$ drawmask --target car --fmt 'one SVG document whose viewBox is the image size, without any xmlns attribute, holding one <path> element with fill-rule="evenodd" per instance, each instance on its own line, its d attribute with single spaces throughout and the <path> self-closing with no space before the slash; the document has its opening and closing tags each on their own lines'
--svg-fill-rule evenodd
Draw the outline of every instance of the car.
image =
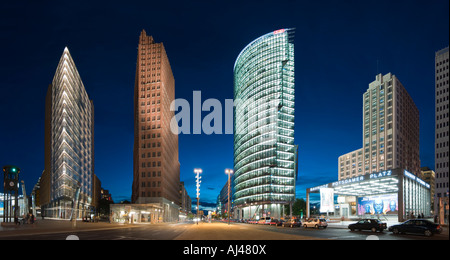
<svg viewBox="0 0 450 260">
<path fill-rule="evenodd" d="M 302 223 L 299 219 L 290 219 L 288 220 L 284 222 L 283 222 L 282 226 L 285 227 L 299 227 L 303 224 Z"/>
<path fill-rule="evenodd" d="M 374 219 L 362 219 L 355 223 L 348 225 L 348 227 L 351 231 L 358 230 L 371 230 L 372 232 L 376 232 L 378 231 L 383 232 L 387 227 L 386 223 L 381 222 L 380 220 Z"/>
<path fill-rule="evenodd" d="M 394 233 L 392 234 L 407 233 L 423 234 L 428 237 L 429 237 L 433 235 L 434 234 L 439 234 L 443 231 L 442 230 L 441 226 L 430 221 L 425 219 L 411 219 L 399 224 L 390 226 L 388 230 Z"/>
<path fill-rule="evenodd" d="M 262 224 L 266 225 L 270 224 L 271 220 L 271 218 L 269 217 L 264 217 L 260 219 L 259 218 L 258 224 Z"/>
<path fill-rule="evenodd" d="M 321 227 L 325 229 L 328 225 L 326 219 L 320 218 L 312 218 L 314 219 L 309 219 L 309 220 L 303 223 L 303 227 L 305 228 L 309 227 L 313 227 L 317 229 Z"/>
<path fill-rule="evenodd" d="M 249 224 L 257 224 L 258 223 L 257 220 L 253 219 L 250 219 L 246 222 Z"/>
<path fill-rule="evenodd" d="M 274 219 L 273 218 L 269 224 L 270 225 L 280 226 L 285 222 L 282 220 Z"/>
</svg>

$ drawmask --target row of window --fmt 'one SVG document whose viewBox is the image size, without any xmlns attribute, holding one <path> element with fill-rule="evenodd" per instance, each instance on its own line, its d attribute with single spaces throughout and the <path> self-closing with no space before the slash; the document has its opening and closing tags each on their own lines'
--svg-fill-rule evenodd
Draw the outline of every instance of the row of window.
<svg viewBox="0 0 450 260">
<path fill-rule="evenodd" d="M 151 122 L 152 121 L 159 121 L 160 119 L 160 115 L 156 115 L 158 116 L 152 116 Z M 145 114 L 145 111 L 143 110 L 142 109 L 141 114 Z M 150 117 L 149 118 L 148 116 L 147 121 L 150 121 Z M 150 111 L 146 112 L 149 113 L 150 113 Z M 140 120 L 143 122 L 145 121 Z M 145 139 L 144 137 L 143 139 Z"/>
<path fill-rule="evenodd" d="M 154 97 L 157 96 L 155 97 L 160 97 L 160 92 L 156 92 L 158 93 L 152 93 L 151 96 L 150 95 L 150 93 L 147 94 L 147 97 Z M 141 91 L 145 91 L 145 88 L 142 88 Z M 140 94 L 143 95 L 143 94 L 144 93 Z"/>
<path fill-rule="evenodd" d="M 142 162 L 141 166 L 143 167 L 141 168 L 148 168 L 157 167 L 161 167 L 161 161 L 155 161 L 153 162 Z"/>
<path fill-rule="evenodd" d="M 150 191 L 146 193 L 144 190 L 141 194 L 142 197 L 161 197 L 161 193 L 160 191 L 156 192 L 155 191 L 151 192 Z"/>
<path fill-rule="evenodd" d="M 161 157 L 161 152 L 154 152 L 150 153 L 150 152 L 146 154 L 144 152 L 141 156 L 141 158 L 148 158 Z"/>
<path fill-rule="evenodd" d="M 440 91 L 436 92 L 436 95 L 442 94 L 448 92 L 449 80 L 445 81 L 444 81 L 436 84 L 436 89 L 439 89 L 444 86 L 447 86 L 447 88 L 443 88 L 443 90 L 441 89 Z"/>
<path fill-rule="evenodd" d="M 158 78 L 156 79 L 154 78 L 150 81 L 149 79 L 147 82 L 141 81 L 140 84 L 143 85 L 153 83 L 157 83 L 162 81 Z"/>
<path fill-rule="evenodd" d="M 148 188 L 152 187 L 154 188 L 155 187 L 161 187 L 161 181 L 154 181 L 152 182 L 143 182 L 141 183 L 141 187 L 145 188 L 146 187 L 150 187 Z"/>
<path fill-rule="evenodd" d="M 443 131 L 445 132 L 437 133 L 436 135 L 436 139 L 446 137 L 450 136 L 449 135 L 449 131 Z"/>
<path fill-rule="evenodd" d="M 449 77 L 449 73 L 445 73 L 447 74 L 438 75 L 436 78 L 436 80 L 439 80 L 444 78 L 445 80 L 445 77 Z"/>
<path fill-rule="evenodd" d="M 146 177 L 161 177 L 161 171 L 154 171 L 150 172 L 151 171 L 147 172 L 143 172 L 141 173 L 141 177 L 145 178 Z"/>
<path fill-rule="evenodd" d="M 449 152 L 447 151 L 448 152 L 436 153 L 436 157 L 437 159 L 442 158 L 448 157 L 447 158 L 449 157 Z"/>
</svg>

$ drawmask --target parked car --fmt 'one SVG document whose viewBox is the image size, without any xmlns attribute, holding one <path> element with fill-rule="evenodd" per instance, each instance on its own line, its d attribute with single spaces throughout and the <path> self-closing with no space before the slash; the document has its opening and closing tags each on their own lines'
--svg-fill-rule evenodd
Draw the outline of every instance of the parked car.
<svg viewBox="0 0 450 260">
<path fill-rule="evenodd" d="M 388 230 L 394 233 L 392 234 L 407 233 L 423 234 L 426 236 L 431 236 L 434 234 L 438 234 L 442 232 L 442 230 L 441 226 L 432 222 L 428 220 L 422 219 L 412 219 L 407 221 L 400 224 L 390 226 Z"/>
<path fill-rule="evenodd" d="M 320 218 L 313 218 L 315 219 L 310 219 L 307 221 L 303 223 L 303 227 L 305 228 L 309 227 L 313 227 L 317 229 L 321 227 L 325 229 L 328 225 L 326 219 Z"/>
<path fill-rule="evenodd" d="M 270 224 L 271 220 L 271 218 L 269 217 L 265 217 L 261 218 L 258 222 L 258 224 Z"/>
<path fill-rule="evenodd" d="M 351 231 L 358 230 L 370 230 L 373 232 L 374 232 L 378 231 L 383 232 L 387 227 L 386 223 L 381 222 L 380 220 L 374 219 L 363 219 L 355 223 L 348 225 L 348 227 Z"/>
<path fill-rule="evenodd" d="M 303 224 L 302 223 L 299 219 L 290 219 L 288 220 L 284 222 L 283 222 L 282 226 L 285 227 L 299 227 Z"/>
<path fill-rule="evenodd" d="M 285 222 L 282 220 L 274 219 L 273 218 L 269 224 L 270 225 L 280 226 Z"/>
</svg>

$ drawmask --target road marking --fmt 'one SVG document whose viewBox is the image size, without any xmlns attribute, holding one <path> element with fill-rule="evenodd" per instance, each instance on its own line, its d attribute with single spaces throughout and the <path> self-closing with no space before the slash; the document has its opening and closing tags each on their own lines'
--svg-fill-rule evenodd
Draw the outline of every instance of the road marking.
<svg viewBox="0 0 450 260">
<path fill-rule="evenodd" d="M 380 240 L 378 236 L 374 235 L 371 235 L 367 236 L 366 240 Z"/>
<path fill-rule="evenodd" d="M 327 238 L 330 239 L 338 239 L 351 238 L 358 237 L 353 235 L 351 236 L 340 236 Z"/>
</svg>

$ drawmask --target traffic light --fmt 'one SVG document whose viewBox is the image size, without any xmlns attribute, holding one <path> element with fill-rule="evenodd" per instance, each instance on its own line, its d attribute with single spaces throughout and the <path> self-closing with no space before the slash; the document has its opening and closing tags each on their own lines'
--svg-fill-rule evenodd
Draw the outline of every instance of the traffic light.
<svg viewBox="0 0 450 260">
<path fill-rule="evenodd" d="M 3 170 L 6 175 L 6 173 L 13 174 L 19 174 L 20 172 L 20 168 L 16 167 L 17 166 L 8 165 L 3 167 Z"/>
</svg>

